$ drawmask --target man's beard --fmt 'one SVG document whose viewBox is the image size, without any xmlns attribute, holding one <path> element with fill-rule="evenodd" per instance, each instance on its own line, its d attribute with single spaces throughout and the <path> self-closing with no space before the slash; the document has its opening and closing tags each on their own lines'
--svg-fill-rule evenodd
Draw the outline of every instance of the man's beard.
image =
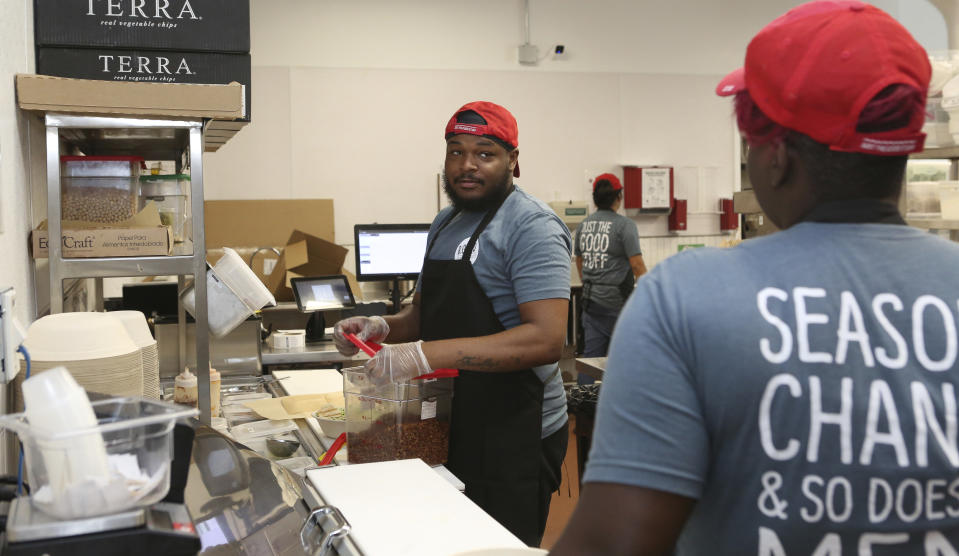
<svg viewBox="0 0 959 556">
<path fill-rule="evenodd" d="M 455 208 L 465 211 L 487 211 L 496 206 L 512 189 L 510 179 L 512 171 L 508 166 L 502 175 L 494 183 L 490 184 L 487 190 L 481 198 L 471 198 L 467 199 L 460 196 L 450 184 L 445 172 L 443 175 L 443 184 L 445 193 L 452 204 Z"/>
</svg>

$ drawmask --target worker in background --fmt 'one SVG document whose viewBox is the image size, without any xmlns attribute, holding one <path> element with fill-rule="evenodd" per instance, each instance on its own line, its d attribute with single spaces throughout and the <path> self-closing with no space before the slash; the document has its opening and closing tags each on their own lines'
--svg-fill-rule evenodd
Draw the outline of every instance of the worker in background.
<svg viewBox="0 0 959 556">
<path fill-rule="evenodd" d="M 959 447 L 957 441 L 959 246 L 907 225 L 897 208 L 908 155 L 922 150 L 926 99 L 931 70 L 927 54 L 902 25 L 873 5 L 851 0 L 833 0 L 801 4 L 762 29 L 749 43 L 744 66 L 719 83 L 717 94 L 734 96 L 739 128 L 748 144 L 747 169 L 761 208 L 782 231 L 726 249 L 700 249 L 671 256 L 640 280 L 616 327 L 598 407 L 595 432 L 579 504 L 554 554 L 671 554 L 723 555 L 956 554 L 959 549 Z"/>
<path fill-rule="evenodd" d="M 571 238 L 567 227 L 549 207 L 512 183 L 518 175 L 518 129 L 514 117 L 504 107 L 488 102 L 472 102 L 457 110 L 445 127 L 446 147 L 444 185 L 452 205 L 441 211 L 432 224 L 425 260 L 412 304 L 393 316 L 347 318 L 335 324 L 334 340 L 341 353 L 354 354 L 357 349 L 344 338 L 345 333 L 356 333 L 360 338 L 390 342 L 365 365 L 375 382 L 400 382 L 441 367 L 460 369 L 454 385 L 448 467 L 466 486 L 466 495 L 528 545 L 538 546 L 545 528 L 551 494 L 558 489 L 568 440 L 565 394 L 558 365 L 565 339 L 570 287 Z"/>
<path fill-rule="evenodd" d="M 633 290 L 636 279 L 647 272 L 641 252 L 636 224 L 629 218 L 617 213 L 623 199 L 623 188 L 619 179 L 613 174 L 605 173 L 596 177 L 593 182 L 593 200 L 598 210 L 580 223 L 575 233 L 574 250 L 578 272 L 583 283 L 582 298 L 583 313 L 582 317 L 585 345 L 581 355 L 585 357 L 606 357 L 615 322 L 625 302 Z M 581 373 L 577 379 L 579 385 L 592 383 L 596 379 Z"/>
</svg>

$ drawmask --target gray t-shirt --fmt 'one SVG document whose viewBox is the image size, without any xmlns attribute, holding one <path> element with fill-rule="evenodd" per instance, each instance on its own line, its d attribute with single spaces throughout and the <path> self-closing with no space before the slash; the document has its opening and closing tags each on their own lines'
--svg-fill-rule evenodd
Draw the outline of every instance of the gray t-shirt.
<svg viewBox="0 0 959 556">
<path fill-rule="evenodd" d="M 651 488 L 699 499 L 678 543 L 678 554 L 841 555 L 956 554 L 959 547 L 959 463 L 957 302 L 959 298 L 959 246 L 916 229 L 899 225 L 802 223 L 793 228 L 728 249 L 700 249 L 674 255 L 641 278 L 615 329 L 584 481 L 611 482 Z"/>
<path fill-rule="evenodd" d="M 547 205 L 529 195 L 517 186 L 505 201 L 480 237 L 471 255 L 473 269 L 484 292 L 491 301 L 497 316 L 504 327 L 510 329 L 521 324 L 518 304 L 547 299 L 558 298 L 569 299 L 570 289 L 571 238 L 567 227 Z M 543 408 L 543 438 L 555 432 L 567 421 L 565 393 L 557 362 L 533 368 L 545 385 Z M 484 216 L 484 212 L 461 212 L 444 228 L 430 254 L 430 258 L 440 260 L 460 260 L 468 241 Z M 447 220 L 452 208 L 447 206 L 434 220 L 428 238 L 431 242 L 439 225 Z"/>
<path fill-rule="evenodd" d="M 620 310 L 626 300 L 618 288 L 625 278 L 634 278 L 628 258 L 641 254 L 637 226 L 631 219 L 610 210 L 601 209 L 589 216 L 577 227 L 574 245 L 574 254 L 582 259 L 582 279 L 585 285 L 589 281 L 589 300 L 612 310 Z"/>
</svg>

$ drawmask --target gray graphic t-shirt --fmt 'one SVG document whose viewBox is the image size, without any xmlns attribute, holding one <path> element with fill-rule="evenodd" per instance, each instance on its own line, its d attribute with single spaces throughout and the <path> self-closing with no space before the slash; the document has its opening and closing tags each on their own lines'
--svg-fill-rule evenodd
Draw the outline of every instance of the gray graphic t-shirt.
<svg viewBox="0 0 959 556">
<path fill-rule="evenodd" d="M 558 298 L 568 299 L 570 294 L 571 238 L 567 227 L 548 206 L 517 188 L 505 201 L 480 237 L 471 255 L 471 261 L 480 286 L 491 302 L 498 318 L 506 329 L 518 326 L 521 322 L 518 305 L 527 302 Z M 567 421 L 565 392 L 557 363 L 533 368 L 545 385 L 543 405 L 543 438 L 557 430 Z M 485 214 L 461 212 L 444 228 L 430 254 L 431 259 L 446 260 L 461 259 L 468 241 Z M 435 218 L 427 241 L 432 241 L 438 227 L 447 220 L 453 208 L 446 208 Z"/>
<path fill-rule="evenodd" d="M 678 543 L 678 554 L 788 556 L 835 555 L 955 555 L 959 549 L 959 338 L 959 246 L 919 230 L 899 225 L 802 223 L 793 228 L 728 249 L 698 249 L 668 258 L 640 280 L 614 332 L 585 481 L 615 482 L 670 492 L 699 500 Z"/>
<path fill-rule="evenodd" d="M 586 218 L 577 228 L 574 241 L 574 254 L 582 259 L 582 278 L 584 283 L 589 282 L 589 302 L 597 303 L 611 310 L 619 310 L 626 301 L 618 288 L 626 277 L 633 277 L 629 257 L 641 254 L 636 224 L 629 218 L 609 210 L 601 209 Z"/>
</svg>

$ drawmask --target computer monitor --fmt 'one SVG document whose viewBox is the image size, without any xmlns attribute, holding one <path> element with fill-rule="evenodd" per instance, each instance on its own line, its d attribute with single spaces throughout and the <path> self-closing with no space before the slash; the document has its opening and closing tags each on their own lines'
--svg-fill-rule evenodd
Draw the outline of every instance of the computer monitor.
<svg viewBox="0 0 959 556">
<path fill-rule="evenodd" d="M 356 277 L 358 281 L 401 280 L 416 280 L 420 272 L 427 247 L 427 237 L 430 224 L 356 224 L 354 228 L 355 244 Z"/>
</svg>

